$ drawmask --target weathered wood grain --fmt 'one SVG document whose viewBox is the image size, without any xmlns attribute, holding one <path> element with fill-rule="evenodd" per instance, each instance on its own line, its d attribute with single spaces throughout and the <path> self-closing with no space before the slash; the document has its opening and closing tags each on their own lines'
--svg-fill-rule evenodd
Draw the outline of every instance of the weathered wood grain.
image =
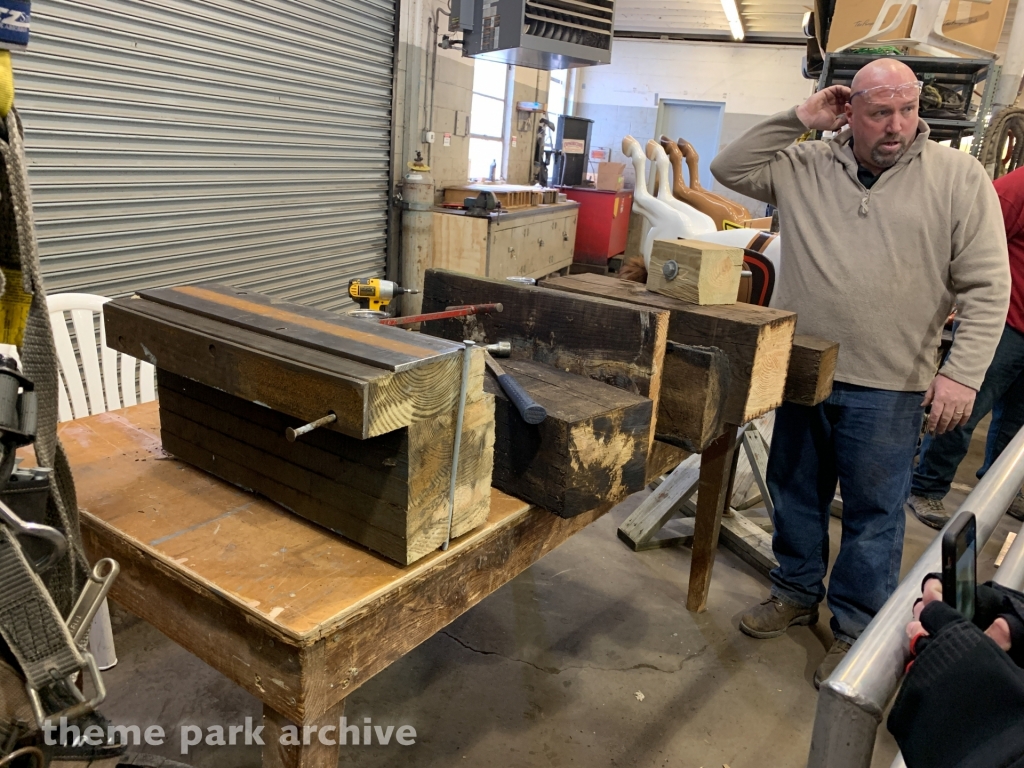
<svg viewBox="0 0 1024 768">
<path fill-rule="evenodd" d="M 448 498 L 455 419 L 454 412 L 364 442 L 335 432 L 319 430 L 292 443 L 284 438 L 284 428 L 299 426 L 299 422 L 283 414 L 158 369 L 160 397 L 161 435 L 165 449 L 178 458 L 237 485 L 257 491 L 302 516 L 405 565 L 437 549 L 447 536 Z M 487 517 L 493 452 L 493 399 L 483 393 L 466 405 L 451 535 L 458 536 L 482 523 Z"/>
<path fill-rule="evenodd" d="M 668 314 L 658 309 L 639 308 L 599 299 L 566 296 L 562 293 L 503 280 L 478 277 L 442 270 L 427 270 L 424 292 L 424 312 L 440 311 L 451 305 L 498 302 L 503 304 L 503 312 L 424 323 L 423 332 L 449 339 L 472 339 L 482 343 L 512 342 L 512 360 L 531 360 L 594 379 L 656 401 L 659 394 Z"/>
<path fill-rule="evenodd" d="M 138 297 L 294 344 L 391 371 L 401 371 L 420 366 L 439 357 L 458 355 L 458 348 L 429 337 L 408 334 L 400 329 L 278 299 L 253 291 L 238 289 L 220 283 L 201 283 L 189 285 L 139 291 Z"/>
<path fill-rule="evenodd" d="M 296 723 L 287 717 L 279 714 L 266 704 L 263 708 L 264 746 L 262 753 L 262 768 L 335 768 L 339 760 L 341 748 L 339 744 L 339 724 L 344 712 L 344 700 L 311 723 Z M 309 744 L 292 744 L 293 727 L 300 742 L 304 741 L 304 726 L 317 728 L 310 732 Z M 362 743 L 361 738 L 354 742 L 347 736 L 347 744 Z M 362 722 L 357 722 L 360 738 L 362 734 Z M 324 737 L 320 738 L 320 730 L 324 728 Z M 334 741 L 333 745 L 324 743 L 324 741 Z"/>
<path fill-rule="evenodd" d="M 811 406 L 821 403 L 831 394 L 839 350 L 839 343 L 808 335 L 796 334 L 793 341 L 793 346 L 789 364 L 785 390 L 785 400 L 797 404 Z"/>
<path fill-rule="evenodd" d="M 451 305 L 498 302 L 503 304 L 504 312 L 423 323 L 423 332 L 454 340 L 471 339 L 481 342 L 511 341 L 513 360 L 527 360 L 547 364 L 566 372 L 588 377 L 652 400 L 654 413 L 658 414 L 669 316 L 665 311 L 583 296 L 571 296 L 561 292 L 499 280 L 431 269 L 426 273 L 423 302 L 424 312 L 440 311 Z"/>
<path fill-rule="evenodd" d="M 324 352 L 143 299 L 121 299 L 103 305 L 108 346 L 151 363 L 161 368 L 294 416 L 304 423 L 334 412 L 339 418 L 325 429 L 363 438 L 380 435 L 451 410 L 457 403 L 462 366 L 460 353 L 397 374 Z M 482 387 L 483 357 L 473 357 L 469 393 L 479 392 Z"/>
<path fill-rule="evenodd" d="M 681 447 L 690 452 L 700 453 L 723 432 L 726 400 L 729 389 L 731 372 L 727 356 L 718 348 L 684 345 L 668 341 L 665 360 L 665 381 L 686 383 L 686 386 L 663 386 L 661 404 L 657 419 L 658 439 Z"/>
<path fill-rule="evenodd" d="M 659 541 L 654 538 L 662 528 L 681 508 L 684 503 L 696 491 L 700 473 L 701 457 L 694 455 L 684 460 L 667 477 L 626 519 L 617 530 L 618 536 L 636 552 L 667 545 L 665 541 Z M 666 540 L 676 544 L 675 538 Z"/>
<path fill-rule="evenodd" d="M 687 603 L 688 611 L 699 612 L 706 610 L 711 578 L 719 537 L 723 512 L 729 500 L 737 442 L 737 429 L 730 425 L 722 436 L 715 440 L 701 458 L 697 505 Z"/>
<path fill-rule="evenodd" d="M 495 395 L 495 463 L 493 485 L 509 494 L 537 504 L 562 517 L 573 517 L 606 502 L 615 503 L 644 487 L 653 402 L 649 399 L 538 363 L 526 361 L 506 361 L 504 367 L 537 403 L 547 409 L 547 418 L 539 425 L 526 424 L 493 377 L 486 378 L 485 389 Z"/>
<path fill-rule="evenodd" d="M 743 424 L 777 407 L 782 403 L 796 320 L 796 313 L 746 304 L 701 307 L 648 291 L 643 285 L 607 276 L 584 274 L 543 280 L 541 286 L 573 293 L 629 302 L 670 311 L 668 339 L 677 343 L 720 348 L 729 358 L 731 376 L 724 419 L 729 423 Z M 663 381 L 663 387 L 685 387 L 685 382 Z"/>
<path fill-rule="evenodd" d="M 652 444 L 648 459 L 646 479 L 649 484 L 663 475 L 670 472 L 691 454 L 687 451 L 680 447 L 656 439 Z"/>
<path fill-rule="evenodd" d="M 123 565 L 111 597 L 297 725 L 317 723 L 353 691 L 608 510 L 609 504 L 567 521 L 494 490 L 488 523 L 454 541 L 447 552 L 435 552 L 407 568 L 398 567 L 263 499 L 253 497 L 194 468 L 165 457 L 159 446 L 156 402 L 61 424 L 61 435 L 75 473 L 86 549 L 92 559 L 111 555 Z"/>
<path fill-rule="evenodd" d="M 698 305 L 730 305 L 736 303 L 743 264 L 743 250 L 735 247 L 703 242 L 698 240 L 655 240 L 651 252 L 647 283 L 648 290 Z M 665 267 L 670 262 L 675 262 L 677 274 L 671 278 L 665 274 Z"/>
<path fill-rule="evenodd" d="M 778 565 L 772 549 L 772 536 L 742 514 L 738 513 L 722 519 L 720 535 L 722 544 L 765 576 Z"/>
</svg>

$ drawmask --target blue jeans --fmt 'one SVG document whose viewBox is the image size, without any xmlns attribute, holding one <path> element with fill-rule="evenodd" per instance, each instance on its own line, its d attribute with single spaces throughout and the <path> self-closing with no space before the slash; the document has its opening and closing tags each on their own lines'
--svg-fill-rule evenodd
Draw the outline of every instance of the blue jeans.
<svg viewBox="0 0 1024 768">
<path fill-rule="evenodd" d="M 922 393 L 881 390 L 837 382 L 830 397 L 821 405 L 810 407 L 785 403 L 777 410 L 766 480 L 775 507 L 773 549 L 780 566 L 771 572 L 772 594 L 785 602 L 804 607 L 814 606 L 827 596 L 824 581 L 828 568 L 830 508 L 838 481 L 843 499 L 842 538 L 839 554 L 830 578 L 827 597 L 833 616 L 831 627 L 836 638 L 853 643 L 894 590 L 899 580 L 905 524 L 904 504 L 908 496 L 911 466 L 922 424 Z"/>
<path fill-rule="evenodd" d="M 971 416 L 965 425 L 938 436 L 926 436 L 921 447 L 919 463 L 913 475 L 912 494 L 926 498 L 941 499 L 948 493 L 960 463 L 967 454 L 973 433 L 977 425 L 1005 395 L 1006 404 L 994 430 L 990 428 L 991 451 L 986 449 L 986 467 L 1004 448 L 1024 422 L 1024 408 L 1020 407 L 1020 399 L 1024 394 L 1024 335 L 1005 325 L 1002 335 L 982 385 L 976 397 Z"/>
</svg>

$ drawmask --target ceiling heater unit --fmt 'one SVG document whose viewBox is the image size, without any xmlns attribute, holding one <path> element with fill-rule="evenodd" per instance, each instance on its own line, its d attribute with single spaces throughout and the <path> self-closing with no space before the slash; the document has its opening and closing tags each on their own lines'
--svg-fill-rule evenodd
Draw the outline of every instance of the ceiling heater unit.
<svg viewBox="0 0 1024 768">
<path fill-rule="evenodd" d="M 454 0 L 454 8 L 458 10 L 457 23 L 464 33 L 464 55 L 509 64 L 544 70 L 574 68 L 610 62 L 614 11 L 614 0 Z"/>
</svg>

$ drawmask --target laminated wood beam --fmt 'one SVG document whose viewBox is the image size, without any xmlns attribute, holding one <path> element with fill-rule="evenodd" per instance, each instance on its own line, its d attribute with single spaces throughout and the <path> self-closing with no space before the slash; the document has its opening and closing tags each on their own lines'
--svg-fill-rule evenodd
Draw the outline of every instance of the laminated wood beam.
<svg viewBox="0 0 1024 768">
<path fill-rule="evenodd" d="M 204 314 L 140 298 L 112 300 L 103 306 L 108 346 L 148 362 L 155 366 L 251 401 L 264 404 L 307 423 L 334 411 L 338 421 L 325 428 L 363 439 L 383 434 L 449 412 L 457 403 L 461 373 L 461 346 L 431 338 L 422 363 L 397 372 L 347 357 L 342 351 L 303 345 L 252 327 L 213 318 Z M 474 355 L 469 391 L 471 395 L 482 390 L 483 355 Z M 422 344 L 417 334 L 392 328 L 387 331 L 401 343 Z M 363 321 L 375 333 L 379 326 Z M 342 349 L 349 340 L 339 339 Z"/>
<path fill-rule="evenodd" d="M 447 535 L 448 496 L 455 422 L 455 410 L 373 439 L 360 440 L 330 430 L 315 430 L 295 442 L 286 441 L 284 429 L 301 425 L 297 419 L 158 368 L 161 433 L 164 448 L 174 456 L 238 486 L 256 491 L 303 517 L 406 566 L 438 548 Z M 489 509 L 494 436 L 493 397 L 482 392 L 466 405 L 457 480 L 456 502 L 451 535 L 457 537 L 485 522 Z"/>
</svg>

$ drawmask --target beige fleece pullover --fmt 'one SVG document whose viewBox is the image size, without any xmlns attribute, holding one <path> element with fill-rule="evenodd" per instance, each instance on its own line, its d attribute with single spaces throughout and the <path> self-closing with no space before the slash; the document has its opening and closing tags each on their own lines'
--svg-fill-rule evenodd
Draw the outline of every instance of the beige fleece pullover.
<svg viewBox="0 0 1024 768">
<path fill-rule="evenodd" d="M 782 243 L 781 266 L 775 306 L 798 313 L 797 331 L 841 342 L 835 380 L 864 386 L 896 391 L 924 391 L 936 372 L 941 329 L 955 299 L 959 302 L 959 326 L 951 353 L 941 372 L 949 378 L 978 390 L 1003 330 L 1009 301 L 1010 279 L 1005 235 L 998 198 L 980 163 L 972 156 L 928 140 L 929 127 L 921 120 L 917 138 L 896 165 L 885 171 L 869 191 L 859 182 L 848 130 L 832 141 L 792 142 L 806 130 L 793 109 L 769 118 L 726 147 L 712 162 L 711 172 L 726 187 L 779 207 Z"/>
</svg>

